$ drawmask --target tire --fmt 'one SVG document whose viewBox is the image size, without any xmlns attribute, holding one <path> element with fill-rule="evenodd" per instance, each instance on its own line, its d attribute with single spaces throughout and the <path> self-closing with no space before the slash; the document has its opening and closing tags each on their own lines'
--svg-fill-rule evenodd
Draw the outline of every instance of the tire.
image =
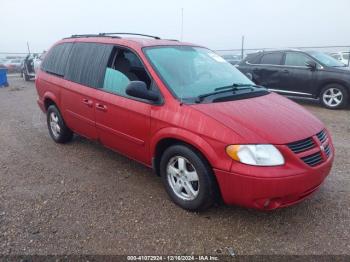
<svg viewBox="0 0 350 262">
<path fill-rule="evenodd" d="M 66 125 L 59 111 L 55 105 L 50 105 L 47 111 L 47 123 L 49 131 L 49 133 L 52 139 L 57 143 L 64 143 L 68 142 L 72 139 L 73 135 L 73 133 Z"/>
<path fill-rule="evenodd" d="M 25 81 L 29 81 L 30 79 L 30 78 L 26 73 L 24 69 L 21 73 L 21 76 Z"/>
<path fill-rule="evenodd" d="M 26 74 L 24 72 L 24 79 L 25 81 L 29 81 L 30 79 L 30 77 Z"/>
<path fill-rule="evenodd" d="M 189 146 L 178 144 L 179 145 L 174 145 L 165 150 L 161 158 L 160 167 L 160 172 L 162 179 L 162 181 L 168 194 L 173 201 L 176 204 L 184 209 L 191 211 L 202 211 L 211 207 L 214 203 L 218 196 L 217 184 L 211 168 L 207 162 L 202 156 Z"/>
<path fill-rule="evenodd" d="M 322 89 L 320 96 L 320 101 L 324 107 L 328 108 L 329 109 L 340 109 L 345 107 L 348 103 L 349 99 L 349 95 L 347 89 L 341 85 L 337 84 L 329 84 Z"/>
</svg>

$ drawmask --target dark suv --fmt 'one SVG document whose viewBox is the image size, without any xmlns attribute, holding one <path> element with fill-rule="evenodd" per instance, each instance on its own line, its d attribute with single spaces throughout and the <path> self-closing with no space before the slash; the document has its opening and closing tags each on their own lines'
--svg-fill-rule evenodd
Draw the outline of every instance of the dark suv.
<svg viewBox="0 0 350 262">
<path fill-rule="evenodd" d="M 244 60 L 239 63 L 238 69 L 249 77 L 257 84 L 269 88 L 269 90 L 289 96 L 295 96 L 313 98 L 319 99 L 324 106 L 331 109 L 337 109 L 345 107 L 349 101 L 350 79 L 350 72 L 348 67 L 326 54 L 316 51 L 282 50 L 276 51 L 264 51 L 248 55 Z"/>
</svg>

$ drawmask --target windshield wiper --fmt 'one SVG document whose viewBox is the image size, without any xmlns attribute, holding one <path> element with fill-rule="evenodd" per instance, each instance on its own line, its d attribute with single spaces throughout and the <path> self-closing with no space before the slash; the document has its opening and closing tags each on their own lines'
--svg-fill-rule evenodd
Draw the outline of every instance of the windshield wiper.
<svg viewBox="0 0 350 262">
<path fill-rule="evenodd" d="M 223 90 L 227 89 L 235 91 L 240 90 L 248 89 L 252 89 L 253 87 L 258 88 L 265 88 L 262 86 L 260 86 L 252 84 L 235 83 L 229 86 L 220 87 L 213 90 L 216 91 Z M 248 88 L 240 88 L 242 87 L 250 87 Z"/>
<path fill-rule="evenodd" d="M 228 91 L 232 91 L 233 93 L 233 94 L 237 92 L 235 91 L 245 90 L 249 90 L 253 91 L 254 89 L 252 88 L 263 88 L 265 87 L 255 85 L 253 84 L 248 84 L 234 83 L 233 85 L 227 86 L 217 88 L 212 92 L 201 95 L 198 96 L 195 102 L 197 103 L 201 103 L 203 100 L 205 98 L 209 96 L 215 95 L 228 92 Z"/>
</svg>

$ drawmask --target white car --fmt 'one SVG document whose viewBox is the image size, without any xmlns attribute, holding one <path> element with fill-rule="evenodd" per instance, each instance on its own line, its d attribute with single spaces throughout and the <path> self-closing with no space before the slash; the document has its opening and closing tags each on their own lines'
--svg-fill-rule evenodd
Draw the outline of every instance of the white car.
<svg viewBox="0 0 350 262">
<path fill-rule="evenodd" d="M 330 53 L 331 56 L 336 59 L 340 61 L 346 65 L 349 66 L 349 58 L 350 52 L 348 51 L 342 51 L 340 52 Z"/>
<path fill-rule="evenodd" d="M 36 54 L 29 54 L 25 59 L 22 66 L 22 76 L 25 81 L 28 81 L 36 77 L 36 74 L 39 69 L 43 58 L 45 54 L 45 52 L 40 55 Z"/>
</svg>

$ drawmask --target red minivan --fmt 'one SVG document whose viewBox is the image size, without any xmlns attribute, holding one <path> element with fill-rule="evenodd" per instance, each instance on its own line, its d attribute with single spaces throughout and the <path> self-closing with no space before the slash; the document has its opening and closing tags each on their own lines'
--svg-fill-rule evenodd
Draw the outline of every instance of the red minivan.
<svg viewBox="0 0 350 262">
<path fill-rule="evenodd" d="M 46 113 L 49 132 L 54 142 L 65 143 L 72 139 L 74 133 L 100 142 L 107 147 L 154 169 L 156 174 L 161 176 L 167 193 L 176 204 L 187 210 L 202 210 L 208 208 L 216 201 L 222 199 L 224 203 L 265 210 L 270 210 L 298 203 L 318 189 L 330 171 L 335 156 L 331 137 L 322 122 L 302 107 L 287 99 L 254 84 L 234 67 L 214 52 L 201 46 L 144 35 L 140 37 L 121 37 L 120 33 L 102 35 L 76 35 L 59 41 L 48 52 L 37 75 L 36 84 L 39 106 Z"/>
</svg>

